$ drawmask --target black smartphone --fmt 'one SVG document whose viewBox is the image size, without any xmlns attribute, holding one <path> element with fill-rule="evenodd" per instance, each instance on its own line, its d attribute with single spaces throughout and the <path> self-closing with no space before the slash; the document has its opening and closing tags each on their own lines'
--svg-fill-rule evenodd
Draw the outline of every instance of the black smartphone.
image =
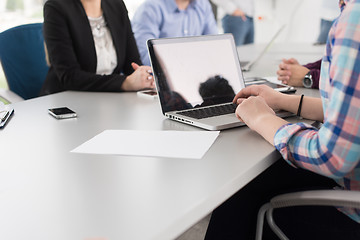
<svg viewBox="0 0 360 240">
<path fill-rule="evenodd" d="M 77 117 L 77 113 L 72 110 L 66 107 L 61 107 L 57 108 L 54 108 L 48 109 L 49 114 L 56 118 L 56 119 L 60 119 L 73 118 Z"/>
</svg>

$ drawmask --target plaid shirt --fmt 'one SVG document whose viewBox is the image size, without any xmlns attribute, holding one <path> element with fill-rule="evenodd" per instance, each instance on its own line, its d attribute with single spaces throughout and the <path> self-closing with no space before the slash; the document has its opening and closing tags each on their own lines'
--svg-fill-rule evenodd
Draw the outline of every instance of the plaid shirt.
<svg viewBox="0 0 360 240">
<path fill-rule="evenodd" d="M 324 125 L 318 130 L 305 123 L 289 124 L 282 126 L 275 135 L 274 140 L 276 147 L 286 161 L 296 167 L 304 168 L 319 174 L 332 178 L 345 189 L 360 191 L 360 31 L 360 0 L 344 0 L 340 5 L 342 12 L 338 19 L 334 22 L 333 26 L 329 33 L 325 56 L 323 56 L 320 81 L 320 91 L 324 114 Z M 360 223 L 360 209 L 340 209 L 354 220 Z"/>
</svg>

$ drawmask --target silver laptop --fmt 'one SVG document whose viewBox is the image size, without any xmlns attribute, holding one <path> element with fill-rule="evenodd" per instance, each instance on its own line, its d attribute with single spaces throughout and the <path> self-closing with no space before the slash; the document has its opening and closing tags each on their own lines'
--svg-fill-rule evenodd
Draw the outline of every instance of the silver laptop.
<svg viewBox="0 0 360 240">
<path fill-rule="evenodd" d="M 244 123 L 238 120 L 234 113 L 237 106 L 232 101 L 236 93 L 246 86 L 245 85 L 233 37 L 231 34 L 221 34 L 206 36 L 173 38 L 153 39 L 147 40 L 148 48 L 157 90 L 163 114 L 170 119 L 209 130 L 220 130 L 244 125 Z"/>
</svg>

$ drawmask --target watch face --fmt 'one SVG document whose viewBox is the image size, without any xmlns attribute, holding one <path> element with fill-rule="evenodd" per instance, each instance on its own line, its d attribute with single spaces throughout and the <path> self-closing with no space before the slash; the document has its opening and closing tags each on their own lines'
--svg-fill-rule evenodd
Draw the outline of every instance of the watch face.
<svg viewBox="0 0 360 240">
<path fill-rule="evenodd" d="M 309 88 L 311 88 L 313 84 L 313 82 L 311 78 L 312 77 L 306 76 L 305 76 L 303 80 L 303 83 L 304 87 Z"/>
</svg>

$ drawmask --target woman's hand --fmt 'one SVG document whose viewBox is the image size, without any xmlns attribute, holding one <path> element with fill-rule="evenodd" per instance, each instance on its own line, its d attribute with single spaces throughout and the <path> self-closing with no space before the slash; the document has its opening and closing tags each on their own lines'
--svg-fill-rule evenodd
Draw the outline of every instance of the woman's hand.
<svg viewBox="0 0 360 240">
<path fill-rule="evenodd" d="M 246 15 L 241 9 L 237 8 L 232 14 L 232 16 L 234 16 L 241 17 L 243 21 L 246 21 L 247 19 Z"/>
<path fill-rule="evenodd" d="M 282 99 L 286 97 L 285 95 L 265 85 L 252 85 L 243 89 L 238 93 L 236 95 L 233 100 L 234 103 L 240 104 L 246 99 L 252 96 L 260 96 L 264 99 L 268 106 L 272 108 L 273 109 L 282 109 L 281 104 Z"/>
<path fill-rule="evenodd" d="M 278 79 L 279 80 L 288 85 L 298 87 L 303 87 L 303 83 L 302 81 L 307 73 L 309 72 L 309 69 L 299 64 L 299 63 L 296 59 L 292 58 L 290 59 L 283 59 L 281 63 L 279 65 L 279 70 L 277 71 Z"/>
<path fill-rule="evenodd" d="M 244 122 L 252 129 L 256 131 L 258 131 L 258 126 L 265 123 L 263 120 L 270 116 L 275 116 L 275 113 L 272 108 L 268 106 L 264 98 L 260 96 L 252 96 L 250 97 L 242 100 L 240 104 L 238 106 L 235 113 L 238 118 Z"/>
<path fill-rule="evenodd" d="M 274 146 L 274 141 L 273 141 L 276 131 L 283 125 L 287 123 L 285 120 L 280 118 L 276 116 L 273 109 L 282 109 L 282 103 L 287 101 L 287 95 L 280 93 L 265 85 L 254 85 L 245 88 L 240 91 L 235 97 L 233 101 L 239 104 L 237 108 L 235 113 L 238 118 L 247 124 L 248 127 L 257 132 L 261 135 L 270 143 Z"/>
<path fill-rule="evenodd" d="M 135 71 L 130 75 L 128 76 L 122 85 L 122 89 L 126 91 L 136 91 L 147 88 L 153 88 L 155 87 L 154 80 L 152 75 L 152 71 L 150 66 L 140 66 L 136 63 L 132 63 L 132 66 Z"/>
</svg>

